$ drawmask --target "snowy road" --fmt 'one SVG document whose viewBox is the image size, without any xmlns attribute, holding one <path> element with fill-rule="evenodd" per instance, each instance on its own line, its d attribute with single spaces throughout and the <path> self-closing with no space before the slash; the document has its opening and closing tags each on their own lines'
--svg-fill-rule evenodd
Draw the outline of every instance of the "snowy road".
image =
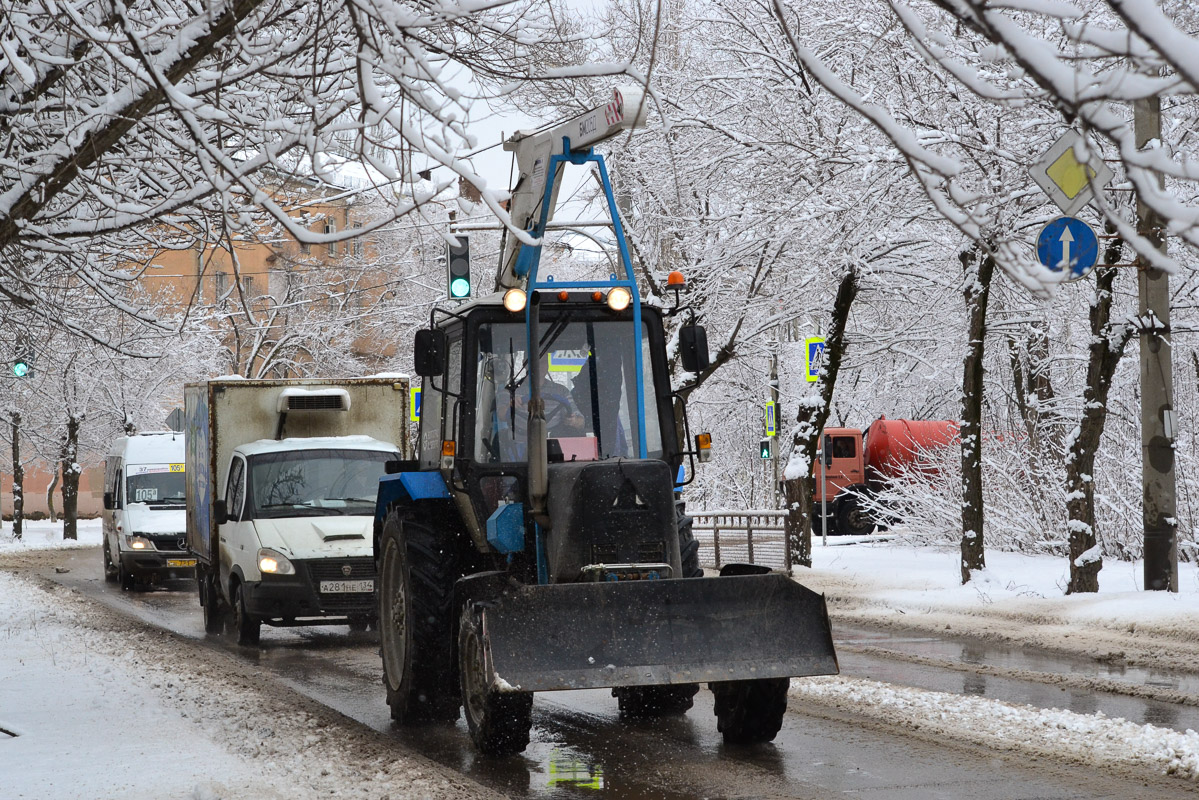
<svg viewBox="0 0 1199 800">
<path fill-rule="evenodd" d="M 536 698 L 533 742 L 522 757 L 499 762 L 475 758 L 462 723 L 397 731 L 391 727 L 380 683 L 376 640 L 372 634 L 352 634 L 342 627 L 264 630 L 262 648 L 250 651 L 204 635 L 193 587 L 145 593 L 123 593 L 101 580 L 98 551 L 86 549 L 39 555 L 35 572 L 127 617 L 178 634 L 178 645 L 219 652 L 394 740 L 397 751 L 416 752 L 447 770 L 489 789 L 514 797 L 566 797 L 580 794 L 626 798 L 775 797 L 820 798 L 845 795 L 882 798 L 1122 798 L 1175 797 L 1193 792 L 1193 783 L 1133 769 L 1100 770 L 1057 759 L 1043 749 L 983 746 L 960 739 L 951 745 L 936 727 L 854 706 L 853 701 L 808 693 L 793 699 L 782 732 L 772 745 L 746 750 L 724 748 L 716 731 L 709 692 L 703 691 L 685 718 L 633 725 L 618 720 L 615 703 L 604 691 L 541 694 Z M 1090 713 L 1097 711 L 1183 730 L 1199 719 L 1187 679 L 1148 675 L 1122 681 L 1128 691 L 1096 692 L 1093 683 L 1119 690 L 1122 678 L 1081 660 L 1025 653 L 936 636 L 883 633 L 861 626 L 838 632 L 844 675 L 905 687 Z M 874 684 L 863 684 L 855 694 L 878 690 Z"/>
</svg>

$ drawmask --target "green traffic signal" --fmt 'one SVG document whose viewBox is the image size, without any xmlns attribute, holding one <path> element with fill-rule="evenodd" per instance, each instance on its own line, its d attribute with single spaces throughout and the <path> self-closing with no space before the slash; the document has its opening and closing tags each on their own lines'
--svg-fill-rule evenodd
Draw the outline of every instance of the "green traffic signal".
<svg viewBox="0 0 1199 800">
<path fill-rule="evenodd" d="M 447 243 L 446 259 L 448 291 L 450 297 L 456 299 L 469 298 L 471 291 L 469 237 L 465 235 L 460 235 L 453 238 L 452 243 Z"/>
<path fill-rule="evenodd" d="M 32 371 L 32 367 L 28 360 L 24 359 L 17 359 L 12 366 L 12 373 L 14 377 L 20 378 L 27 377 Z"/>
<path fill-rule="evenodd" d="M 773 455 L 773 438 L 765 438 L 760 441 L 760 457 L 763 459 L 770 459 Z"/>
</svg>

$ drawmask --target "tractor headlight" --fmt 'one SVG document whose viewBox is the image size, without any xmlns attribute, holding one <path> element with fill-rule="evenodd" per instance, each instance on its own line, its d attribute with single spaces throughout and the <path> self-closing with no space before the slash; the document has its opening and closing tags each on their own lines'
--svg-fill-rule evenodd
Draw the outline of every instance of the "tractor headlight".
<svg viewBox="0 0 1199 800">
<path fill-rule="evenodd" d="M 527 295 L 523 290 L 516 288 L 512 288 L 505 293 L 503 299 L 504 308 L 511 313 L 516 313 L 524 310 L 527 302 Z"/>
<path fill-rule="evenodd" d="M 618 286 L 609 291 L 607 297 L 607 304 L 611 310 L 619 312 L 625 310 L 629 305 L 631 301 L 631 293 L 627 288 Z"/>
<path fill-rule="evenodd" d="M 146 537 L 139 535 L 129 535 L 125 537 L 126 546 L 130 549 L 137 550 L 153 550 L 153 545 L 151 540 Z"/>
<path fill-rule="evenodd" d="M 270 548 L 263 548 L 258 551 L 258 566 L 261 573 L 287 575 L 295 574 L 295 567 L 286 556 Z"/>
</svg>

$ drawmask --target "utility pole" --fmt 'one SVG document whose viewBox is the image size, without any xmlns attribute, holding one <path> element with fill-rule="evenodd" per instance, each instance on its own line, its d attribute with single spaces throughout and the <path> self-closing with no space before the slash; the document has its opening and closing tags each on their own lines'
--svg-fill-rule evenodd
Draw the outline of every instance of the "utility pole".
<svg viewBox="0 0 1199 800">
<path fill-rule="evenodd" d="M 1176 498 L 1174 440 L 1176 435 L 1173 404 L 1171 340 L 1169 308 L 1168 275 L 1138 255 L 1138 275 L 1140 343 L 1141 415 L 1144 548 L 1144 589 L 1178 592 Z M 1161 137 L 1161 113 L 1160 96 L 1134 101 L 1134 136 L 1138 151 Z M 1137 193 L 1138 234 L 1147 239 L 1162 253 L 1166 251 L 1164 221 Z M 1164 179 L 1159 176 L 1159 185 L 1164 189 Z"/>
</svg>

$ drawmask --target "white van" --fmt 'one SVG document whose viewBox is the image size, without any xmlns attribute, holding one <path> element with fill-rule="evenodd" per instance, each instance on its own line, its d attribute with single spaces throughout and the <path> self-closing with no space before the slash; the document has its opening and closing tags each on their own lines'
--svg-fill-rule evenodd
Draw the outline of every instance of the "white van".
<svg viewBox="0 0 1199 800">
<path fill-rule="evenodd" d="M 123 589 L 132 590 L 170 579 L 194 577 L 195 557 L 188 552 L 186 539 L 185 462 L 185 441 L 182 433 L 165 432 L 140 434 L 116 439 L 105 461 L 105 490 L 103 498 L 103 552 L 105 580 L 119 583 Z"/>
</svg>

